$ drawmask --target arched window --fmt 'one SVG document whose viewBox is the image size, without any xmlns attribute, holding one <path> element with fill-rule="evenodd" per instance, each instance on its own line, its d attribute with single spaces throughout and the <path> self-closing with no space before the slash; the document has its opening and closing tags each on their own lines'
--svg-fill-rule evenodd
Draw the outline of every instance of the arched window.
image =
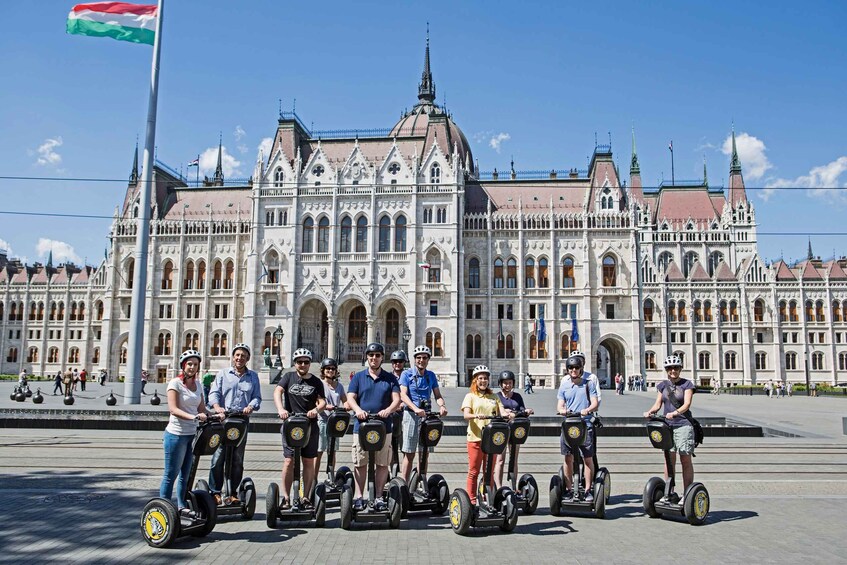
<svg viewBox="0 0 847 565">
<path fill-rule="evenodd" d="M 824 354 L 821 352 L 813 352 L 812 355 L 812 370 L 825 370 L 824 363 Z"/>
<path fill-rule="evenodd" d="M 698 260 L 698 254 L 692 251 L 690 251 L 685 254 L 685 258 L 683 266 L 683 275 L 687 278 L 690 274 L 695 262 Z"/>
<path fill-rule="evenodd" d="M 535 263 L 534 259 L 530 257 L 526 259 L 525 266 L 525 288 L 535 288 Z"/>
<path fill-rule="evenodd" d="M 234 289 L 234 262 L 228 259 L 225 265 L 224 289 Z"/>
<path fill-rule="evenodd" d="M 79 302 L 78 305 L 78 310 L 77 319 L 82 322 L 85 318 L 85 303 L 83 302 Z"/>
<path fill-rule="evenodd" d="M 543 257 L 539 259 L 538 266 L 538 284 L 539 288 L 549 288 L 550 285 L 549 280 L 549 267 L 547 258 Z"/>
<path fill-rule="evenodd" d="M 648 298 L 644 301 L 643 310 L 644 321 L 649 322 L 653 322 L 654 310 L 654 304 L 652 300 Z"/>
<path fill-rule="evenodd" d="M 96 346 L 93 350 L 92 360 L 91 358 L 92 365 L 93 364 L 98 364 L 100 361 L 100 348 Z"/>
<path fill-rule="evenodd" d="M 473 288 L 475 289 L 480 288 L 480 263 L 478 258 L 475 257 L 470 259 L 469 264 L 469 288 Z"/>
<path fill-rule="evenodd" d="M 515 358 L 514 339 L 512 335 L 507 335 L 505 341 L 505 348 L 506 358 L 511 359 Z"/>
<path fill-rule="evenodd" d="M 668 302 L 668 321 L 677 321 L 677 315 L 676 302 L 672 300 Z"/>
<path fill-rule="evenodd" d="M 797 366 L 796 360 L 797 356 L 795 352 L 787 352 L 785 355 L 785 364 L 787 370 L 796 370 Z"/>
<path fill-rule="evenodd" d="M 17 314 L 17 304 L 14 302 L 12 302 L 9 309 L 9 316 L 7 320 L 12 321 L 16 320 Z"/>
<path fill-rule="evenodd" d="M 387 215 L 383 215 L 379 220 L 378 237 L 378 252 L 390 252 L 391 228 L 390 226 L 391 220 Z"/>
<path fill-rule="evenodd" d="M 128 352 L 127 345 L 126 341 L 120 346 L 119 363 L 121 365 L 126 365 L 127 363 Z"/>
<path fill-rule="evenodd" d="M 684 367 L 685 365 L 685 356 L 684 352 L 680 351 L 675 351 L 672 353 L 678 357 L 682 363 Z"/>
<path fill-rule="evenodd" d="M 568 334 L 562 334 L 560 341 L 560 359 L 566 359 L 570 355 L 572 343 Z"/>
<path fill-rule="evenodd" d="M 96 304 L 96 312 L 97 310 L 96 319 L 97 321 L 101 321 L 103 320 L 104 312 L 104 306 L 103 302 L 98 300 Z"/>
<path fill-rule="evenodd" d="M 212 274 L 213 278 L 212 283 L 212 289 L 222 289 L 222 262 L 219 260 L 215 260 L 213 264 Z"/>
<path fill-rule="evenodd" d="M 711 370 L 710 363 L 710 352 L 700 352 L 698 355 L 698 368 L 701 370 Z"/>
<path fill-rule="evenodd" d="M 510 257 L 507 262 L 507 288 L 517 288 L 517 263 L 515 258 Z"/>
<path fill-rule="evenodd" d="M 435 332 L 427 332 L 426 337 L 426 345 L 430 348 L 433 353 L 433 357 L 443 357 L 443 351 L 442 334 L 439 330 Z"/>
<path fill-rule="evenodd" d="M 482 345 L 481 336 L 478 334 L 470 334 L 466 336 L 466 353 L 468 358 L 478 359 L 482 358 Z"/>
<path fill-rule="evenodd" d="M 52 302 L 51 304 L 49 318 L 50 321 L 55 321 L 58 311 L 56 302 Z M 33 302 L 32 306 L 32 310 L 35 312 L 36 306 Z M 31 314 L 30 319 L 32 320 L 35 318 Z"/>
<path fill-rule="evenodd" d="M 406 237 L 407 219 L 403 214 L 397 217 L 395 224 L 394 245 L 394 252 L 406 252 Z"/>
<path fill-rule="evenodd" d="M 433 248 L 426 254 L 426 264 L 429 265 L 427 272 L 427 282 L 434 283 L 441 283 L 441 256 L 437 249 Z"/>
<path fill-rule="evenodd" d="M 728 321 L 728 314 L 727 305 L 726 301 L 720 301 L 719 305 L 719 309 L 720 323 L 724 323 Z"/>
<path fill-rule="evenodd" d="M 500 289 L 504 288 L 504 264 L 502 258 L 497 257 L 494 262 L 493 277 L 494 288 Z"/>
<path fill-rule="evenodd" d="M 210 356 L 227 356 L 227 350 L 228 346 L 227 341 L 227 334 L 224 332 L 215 332 L 212 336 L 210 352 Z"/>
<path fill-rule="evenodd" d="M 764 302 L 760 299 L 756 299 L 754 302 L 754 322 L 760 322 L 764 321 Z"/>
<path fill-rule="evenodd" d="M 709 255 L 708 269 L 708 273 L 710 277 L 714 277 L 717 268 L 720 262 L 723 261 L 723 254 L 719 252 L 715 251 Z"/>
<path fill-rule="evenodd" d="M 730 302 L 730 322 L 739 322 L 738 308 L 738 303 L 734 300 Z"/>
<path fill-rule="evenodd" d="M 616 262 L 613 256 L 607 256 L 603 258 L 603 286 L 610 287 L 617 286 L 616 277 Z"/>
<path fill-rule="evenodd" d="M 43 302 L 38 302 L 37 313 L 37 320 L 44 320 L 45 307 Z M 60 302 L 59 320 L 64 320 L 64 303 Z"/>
<path fill-rule="evenodd" d="M 10 347 L 7 357 L 7 362 L 17 362 L 18 358 L 18 348 L 16 347 Z"/>
<path fill-rule="evenodd" d="M 562 282 L 563 288 L 575 288 L 574 265 L 574 259 L 571 257 L 565 257 L 563 261 Z"/>
<path fill-rule="evenodd" d="M 477 355 L 477 358 L 483 358 L 482 341 L 482 336 L 478 334 L 474 336 L 474 350 Z"/>
<path fill-rule="evenodd" d="M 656 356 L 655 352 L 651 351 L 645 351 L 645 368 L 649 370 L 654 370 L 657 368 L 656 361 Z"/>
<path fill-rule="evenodd" d="M 303 222 L 302 233 L 302 253 L 312 253 L 313 251 L 314 240 L 313 236 L 314 228 L 314 220 L 310 217 L 306 217 Z"/>
<path fill-rule="evenodd" d="M 160 332 L 154 349 L 154 355 L 164 356 L 171 355 L 172 345 L 172 340 L 170 332 Z"/>
<path fill-rule="evenodd" d="M 658 264 L 661 270 L 666 272 L 668 270 L 669 264 L 672 260 L 672 254 L 669 252 L 664 252 L 659 255 Z"/>
<path fill-rule="evenodd" d="M 799 316 L 797 310 L 797 303 L 792 300 L 789 304 L 789 322 L 795 322 L 799 321 Z"/>
<path fill-rule="evenodd" d="M 832 304 L 832 314 L 834 322 L 841 322 L 843 319 L 839 301 L 835 300 Z"/>
<path fill-rule="evenodd" d="M 703 322 L 702 307 L 701 303 L 699 300 L 695 300 L 693 304 L 693 316 L 695 322 Z"/>
<path fill-rule="evenodd" d="M 58 363 L 59 359 L 59 351 L 57 347 L 50 347 L 48 350 L 47 363 Z"/>
<path fill-rule="evenodd" d="M 164 263 L 161 285 L 162 290 L 169 290 L 173 288 L 173 263 L 169 260 Z"/>
<path fill-rule="evenodd" d="M 736 370 L 736 353 L 731 351 L 725 353 L 724 358 L 724 369 L 729 370 Z"/>
<path fill-rule="evenodd" d="M 847 300 L 845 300 L 842 304 L 842 317 L 846 322 L 847 320 Z M 20 314 L 19 312 L 19 318 L 17 319 L 20 319 Z"/>
<path fill-rule="evenodd" d="M 134 258 L 130 258 L 125 265 L 125 277 L 124 275 L 125 288 L 129 289 L 133 289 L 134 273 Z"/>
<path fill-rule="evenodd" d="M 350 253 L 352 248 L 351 240 L 352 234 L 352 221 L 349 216 L 345 216 L 341 221 L 340 236 L 340 252 L 345 253 Z"/>
<path fill-rule="evenodd" d="M 317 253 L 329 253 L 329 217 L 324 216 L 319 220 L 318 227 L 318 238 Z"/>
<path fill-rule="evenodd" d="M 434 163 L 430 169 L 430 184 L 440 184 L 441 178 L 441 169 L 439 163 Z"/>
<path fill-rule="evenodd" d="M 387 351 L 392 351 L 400 349 L 400 318 L 399 313 L 396 308 L 391 308 L 386 312 L 385 325 L 385 346 Z"/>
<path fill-rule="evenodd" d="M 363 353 L 364 345 L 367 335 L 367 324 L 365 307 L 360 305 L 355 307 L 351 312 L 348 321 L 348 340 L 351 344 L 355 344 L 360 347 L 359 354 Z"/>
<path fill-rule="evenodd" d="M 197 269 L 196 288 L 201 290 L 205 289 L 206 267 L 205 261 L 201 260 L 197 262 Z"/>
<path fill-rule="evenodd" d="M 68 352 L 68 363 L 75 364 L 79 364 L 79 349 L 75 347 L 71 347 Z"/>
<path fill-rule="evenodd" d="M 538 353 L 537 346 L 538 344 L 536 336 L 533 332 L 529 337 L 529 359 L 538 359 Z"/>
<path fill-rule="evenodd" d="M 64 320 L 65 312 L 65 307 L 64 302 L 60 301 L 58 305 L 58 309 L 57 320 Z M 43 303 L 39 302 L 39 319 L 43 319 Z"/>
<path fill-rule="evenodd" d="M 826 320 L 825 316 L 824 311 L 823 301 L 819 300 L 815 303 L 815 317 L 818 322 L 825 322 Z"/>
<path fill-rule="evenodd" d="M 805 321 L 810 322 L 815 321 L 814 309 L 811 300 L 807 300 L 805 304 Z"/>
<path fill-rule="evenodd" d="M 32 346 L 28 349 L 27 362 L 33 363 L 37 363 L 38 361 L 38 348 L 34 346 Z"/>
<path fill-rule="evenodd" d="M 277 167 L 274 174 L 274 187 L 282 187 L 284 180 L 284 175 L 282 167 Z"/>
<path fill-rule="evenodd" d="M 367 217 L 362 216 L 357 220 L 356 227 L 356 252 L 360 253 L 367 252 Z"/>
<path fill-rule="evenodd" d="M 759 351 L 755 353 L 755 366 L 756 370 L 767 370 L 767 353 Z"/>
<path fill-rule="evenodd" d="M 200 350 L 199 341 L 199 333 L 195 332 L 189 332 L 185 334 L 183 347 L 183 351 L 190 349 L 196 350 Z"/>
<path fill-rule="evenodd" d="M 678 319 L 680 322 L 684 322 L 688 320 L 687 314 L 687 310 L 685 301 L 680 301 L 677 306 L 678 310 Z"/>
<path fill-rule="evenodd" d="M 843 371 L 847 370 L 847 353 L 843 352 L 841 352 L 838 357 L 839 361 L 838 360 L 839 371 Z"/>
<path fill-rule="evenodd" d="M 188 260 L 185 267 L 185 275 L 183 283 L 183 288 L 186 290 L 192 289 L 194 284 L 194 263 L 192 260 Z"/>
</svg>

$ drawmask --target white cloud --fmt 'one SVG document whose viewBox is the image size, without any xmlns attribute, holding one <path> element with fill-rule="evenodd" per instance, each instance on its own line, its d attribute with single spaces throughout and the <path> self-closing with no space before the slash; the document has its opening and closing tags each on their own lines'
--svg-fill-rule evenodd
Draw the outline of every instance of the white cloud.
<svg viewBox="0 0 847 565">
<path fill-rule="evenodd" d="M 36 256 L 46 259 L 52 249 L 54 266 L 65 261 L 71 261 L 77 264 L 81 264 L 82 260 L 70 244 L 60 241 L 43 238 L 39 238 L 36 248 Z"/>
<path fill-rule="evenodd" d="M 262 153 L 264 159 L 269 159 L 273 143 L 273 138 L 269 137 L 264 137 L 261 141 L 257 149 Z"/>
<path fill-rule="evenodd" d="M 236 141 L 240 141 L 246 134 L 245 130 L 239 125 L 237 125 L 233 134 L 236 140 Z"/>
<path fill-rule="evenodd" d="M 248 148 L 247 146 L 243 144 L 238 144 L 237 147 L 238 151 L 242 154 L 244 154 L 248 152 Z"/>
<path fill-rule="evenodd" d="M 807 175 L 803 175 L 793 179 L 781 179 L 769 180 L 761 197 L 766 201 L 773 193 L 775 188 L 797 188 L 812 189 L 808 192 L 809 197 L 820 198 L 828 202 L 840 205 L 847 205 L 847 179 L 841 178 L 847 170 L 847 156 L 843 156 L 829 163 L 812 168 Z"/>
<path fill-rule="evenodd" d="M 52 166 L 54 167 L 60 165 L 62 161 L 62 156 L 54 150 L 63 145 L 63 140 L 61 136 L 57 136 L 56 138 L 48 138 L 38 147 L 36 151 L 38 155 L 37 164 L 43 166 Z"/>
<path fill-rule="evenodd" d="M 773 167 L 772 163 L 768 159 L 765 153 L 766 149 L 764 142 L 757 138 L 746 133 L 741 133 L 736 136 L 736 143 L 738 155 L 742 165 L 744 175 L 747 180 L 757 180 L 762 178 L 767 171 Z M 724 141 L 721 148 L 723 154 L 730 156 L 732 152 L 732 138 L 730 134 Z"/>
<path fill-rule="evenodd" d="M 502 143 L 509 140 L 511 136 L 507 133 L 501 132 L 491 137 L 488 142 L 489 146 L 493 149 L 498 153 L 500 153 Z"/>
<path fill-rule="evenodd" d="M 211 147 L 200 153 L 200 173 L 207 176 L 213 176 L 217 166 L 218 151 L 218 147 Z M 243 174 L 239 168 L 241 164 L 235 157 L 228 153 L 226 146 L 222 146 L 221 150 L 222 158 L 222 166 L 224 177 L 231 177 Z"/>
<path fill-rule="evenodd" d="M 0 250 L 5 250 L 7 254 L 7 257 L 11 257 L 15 254 L 10 244 L 6 241 L 2 239 L 0 239 Z"/>
</svg>

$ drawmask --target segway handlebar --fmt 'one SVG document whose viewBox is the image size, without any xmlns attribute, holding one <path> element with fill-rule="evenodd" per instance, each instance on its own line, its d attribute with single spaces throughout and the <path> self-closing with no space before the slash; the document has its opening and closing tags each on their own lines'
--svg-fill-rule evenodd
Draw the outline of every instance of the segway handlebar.
<svg viewBox="0 0 847 565">
<path fill-rule="evenodd" d="M 655 421 L 666 422 L 667 418 L 663 415 L 655 414 L 653 414 L 647 418 L 651 421 Z"/>
</svg>

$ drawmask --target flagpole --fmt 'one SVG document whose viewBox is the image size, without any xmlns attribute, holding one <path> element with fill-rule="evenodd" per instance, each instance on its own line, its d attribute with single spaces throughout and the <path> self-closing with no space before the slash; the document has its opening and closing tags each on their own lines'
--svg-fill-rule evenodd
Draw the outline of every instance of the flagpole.
<svg viewBox="0 0 847 565">
<path fill-rule="evenodd" d="M 132 294 L 127 366 L 124 384 L 124 404 L 140 404 L 141 376 L 144 346 L 143 336 L 146 304 L 147 268 L 150 222 L 153 168 L 153 156 L 155 145 L 159 68 L 164 0 L 158 0 L 157 19 L 153 50 L 147 121 L 141 181 L 140 215 L 137 226 L 134 273 Z"/>
<path fill-rule="evenodd" d="M 196 170 L 196 181 L 195 188 L 199 188 L 199 160 L 200 156 L 198 153 L 197 157 Z"/>
<path fill-rule="evenodd" d="M 670 145 L 670 149 L 672 161 L 672 186 L 675 186 L 674 162 L 674 153 L 672 144 L 672 140 L 671 139 Z"/>
</svg>

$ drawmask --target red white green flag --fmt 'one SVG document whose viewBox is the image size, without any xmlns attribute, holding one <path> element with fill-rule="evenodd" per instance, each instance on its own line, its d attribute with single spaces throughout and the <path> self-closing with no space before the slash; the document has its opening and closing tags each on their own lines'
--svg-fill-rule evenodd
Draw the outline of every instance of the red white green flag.
<svg viewBox="0 0 847 565">
<path fill-rule="evenodd" d="M 101 37 L 109 37 L 119 40 L 153 45 L 155 36 L 157 13 L 157 5 L 142 5 L 119 2 L 99 2 L 75 5 L 69 14 L 67 22 L 67 33 Z"/>
</svg>

